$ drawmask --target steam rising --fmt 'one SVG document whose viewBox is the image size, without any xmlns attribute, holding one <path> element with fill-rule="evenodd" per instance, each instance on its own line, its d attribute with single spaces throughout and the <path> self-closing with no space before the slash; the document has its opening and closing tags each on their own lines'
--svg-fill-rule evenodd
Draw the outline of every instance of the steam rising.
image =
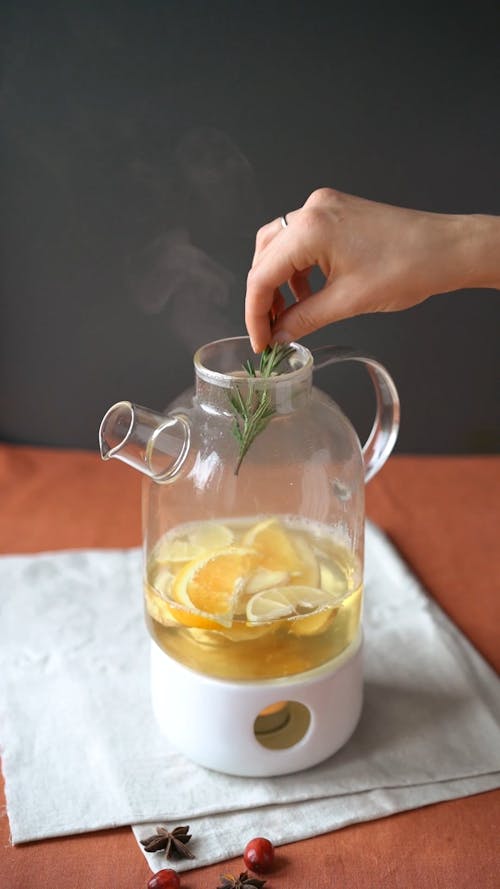
<svg viewBox="0 0 500 889">
<path fill-rule="evenodd" d="M 244 284 L 257 223 L 257 190 L 252 166 L 240 148 L 225 132 L 211 126 L 188 129 L 176 144 L 171 144 L 171 122 L 145 107 L 141 92 L 123 95 L 113 81 L 108 88 L 112 101 L 94 102 L 100 74 L 85 63 L 97 49 L 103 58 L 127 44 L 115 25 L 82 10 L 63 9 L 49 21 L 65 35 L 58 43 L 56 58 L 49 57 L 50 42 L 34 40 L 39 19 L 32 19 L 20 5 L 6 39 L 5 68 L 0 86 L 0 119 L 17 164 L 10 197 L 20 218 L 31 219 L 32 206 L 40 207 L 43 224 L 35 217 L 31 223 L 40 254 L 54 260 L 46 262 L 56 280 L 65 272 L 79 282 L 87 279 L 76 263 L 93 270 L 93 284 L 88 288 L 103 311 L 108 299 L 113 313 L 123 295 L 144 315 L 157 316 L 169 342 L 182 344 L 190 355 L 203 342 L 243 332 Z M 60 90 L 61 81 L 74 85 L 74 90 Z M 33 78 L 33 70 L 42 72 L 40 78 Z M 58 293 L 57 282 L 50 292 Z"/>
<path fill-rule="evenodd" d="M 191 243 L 188 232 L 183 229 L 172 229 L 146 247 L 135 259 L 135 267 L 131 271 L 137 302 L 147 314 L 159 314 L 177 297 L 185 302 L 189 294 L 206 300 L 215 307 L 224 307 L 228 305 L 233 276 L 229 271 L 212 259 L 201 249 Z"/>
<path fill-rule="evenodd" d="M 227 269 L 212 259 L 202 250 L 190 242 L 188 231 L 181 229 L 173 229 L 151 243 L 135 259 L 135 266 L 131 272 L 136 301 L 146 314 L 161 314 L 168 306 L 170 326 L 191 352 L 204 342 L 224 336 L 228 329 L 227 313 L 229 308 L 234 277 Z"/>
<path fill-rule="evenodd" d="M 191 352 L 205 342 L 242 331 L 244 286 L 236 293 L 236 277 L 219 258 L 214 258 L 208 251 L 207 243 L 224 254 L 232 244 L 236 250 L 254 229 L 256 210 L 256 191 L 253 172 L 249 161 L 227 135 L 213 128 L 200 128 L 187 132 L 174 151 L 181 191 L 181 206 L 178 213 L 183 216 L 184 224 L 167 228 L 129 259 L 128 271 L 135 302 L 142 311 L 150 315 L 168 313 L 169 326 Z"/>
<path fill-rule="evenodd" d="M 256 213 L 256 196 L 257 192 L 253 170 L 249 161 L 236 144 L 224 133 L 214 128 L 198 128 L 188 132 L 179 143 L 176 152 L 179 167 L 185 178 L 192 196 L 196 196 L 198 205 L 205 210 L 205 224 L 215 217 L 221 226 L 225 222 L 239 230 L 253 233 Z"/>
</svg>

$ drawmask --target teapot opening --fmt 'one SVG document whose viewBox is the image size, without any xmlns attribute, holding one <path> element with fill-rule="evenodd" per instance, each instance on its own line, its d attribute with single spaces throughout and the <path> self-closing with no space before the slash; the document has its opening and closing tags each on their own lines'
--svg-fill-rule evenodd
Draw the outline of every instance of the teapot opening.
<svg viewBox="0 0 500 889">
<path fill-rule="evenodd" d="M 194 363 L 197 378 L 213 385 L 229 388 L 247 376 L 245 366 L 249 361 L 257 372 L 253 385 L 258 387 L 258 370 L 260 359 L 252 350 L 249 337 L 244 336 L 224 339 L 206 344 L 198 349 L 194 357 Z M 307 348 L 297 343 L 290 343 L 293 351 L 280 368 L 279 375 L 271 377 L 265 383 L 288 383 L 303 376 L 309 376 L 312 370 L 313 360 L 311 353 Z"/>
</svg>

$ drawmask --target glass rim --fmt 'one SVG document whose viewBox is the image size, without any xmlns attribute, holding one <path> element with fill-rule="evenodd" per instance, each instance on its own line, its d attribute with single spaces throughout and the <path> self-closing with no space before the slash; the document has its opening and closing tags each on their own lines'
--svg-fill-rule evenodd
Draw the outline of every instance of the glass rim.
<svg viewBox="0 0 500 889">
<path fill-rule="evenodd" d="M 197 376 L 206 382 L 225 387 L 229 387 L 242 382 L 242 375 L 243 365 L 232 373 L 213 370 L 203 361 L 205 352 L 210 349 L 232 343 L 241 345 L 248 343 L 248 358 L 256 358 L 251 345 L 249 336 L 237 336 L 216 340 L 199 347 L 194 355 L 193 362 Z M 274 376 L 265 378 L 249 377 L 253 385 L 260 385 L 273 386 L 292 383 L 306 377 L 312 372 L 314 360 L 311 352 L 308 348 L 297 342 L 291 342 L 287 344 L 294 349 L 294 353 L 301 361 L 300 367 L 279 373 Z"/>
</svg>

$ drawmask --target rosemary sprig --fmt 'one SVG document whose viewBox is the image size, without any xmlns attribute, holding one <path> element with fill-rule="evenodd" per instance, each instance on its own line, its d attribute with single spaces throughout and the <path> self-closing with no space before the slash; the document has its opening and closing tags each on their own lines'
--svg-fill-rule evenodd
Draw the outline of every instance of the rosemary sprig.
<svg viewBox="0 0 500 889">
<path fill-rule="evenodd" d="M 244 398 L 238 386 L 234 386 L 229 398 L 235 413 L 232 431 L 239 444 L 239 457 L 233 474 L 238 475 L 242 461 L 255 438 L 264 430 L 275 412 L 268 389 L 264 387 L 260 392 L 256 392 L 250 383 L 247 396 Z M 266 348 L 261 354 L 259 372 L 257 373 L 251 361 L 247 360 L 243 366 L 249 378 L 267 378 L 279 373 L 278 367 L 294 352 L 294 348 L 286 344 L 276 344 Z"/>
</svg>

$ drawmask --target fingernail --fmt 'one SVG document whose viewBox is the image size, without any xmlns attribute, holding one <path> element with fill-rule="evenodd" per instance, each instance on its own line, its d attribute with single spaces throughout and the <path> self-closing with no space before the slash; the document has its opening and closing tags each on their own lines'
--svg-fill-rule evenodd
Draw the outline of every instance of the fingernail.
<svg viewBox="0 0 500 889">
<path fill-rule="evenodd" d="M 274 332 L 272 338 L 272 344 L 279 343 L 288 343 L 292 342 L 292 336 L 285 330 L 279 330 Z"/>
</svg>

